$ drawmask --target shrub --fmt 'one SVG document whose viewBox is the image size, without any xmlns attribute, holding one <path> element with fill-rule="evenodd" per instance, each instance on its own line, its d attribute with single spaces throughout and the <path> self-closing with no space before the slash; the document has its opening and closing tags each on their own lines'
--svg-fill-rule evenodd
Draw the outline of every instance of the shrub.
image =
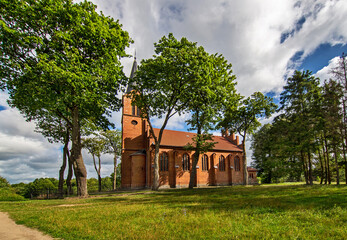
<svg viewBox="0 0 347 240">
<path fill-rule="evenodd" d="M 24 197 L 19 195 L 15 193 L 15 190 L 10 187 L 3 187 L 1 188 L 0 189 L 0 201 L 22 201 L 26 199 Z"/>
</svg>

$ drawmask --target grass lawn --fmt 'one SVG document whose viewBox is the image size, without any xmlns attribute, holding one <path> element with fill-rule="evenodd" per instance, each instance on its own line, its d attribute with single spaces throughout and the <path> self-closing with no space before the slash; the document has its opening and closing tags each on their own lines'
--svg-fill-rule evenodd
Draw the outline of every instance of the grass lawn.
<svg viewBox="0 0 347 240">
<path fill-rule="evenodd" d="M 347 185 L 335 186 L 271 185 L 264 186 L 252 186 L 248 187 L 240 186 L 198 189 L 191 190 L 183 189 L 163 190 L 155 193 L 148 191 L 135 192 L 127 194 L 117 194 L 106 197 L 94 197 L 86 199 L 45 200 L 38 200 L 11 202 L 0 202 L 0 210 L 8 212 L 17 223 L 36 228 L 57 238 L 70 239 L 346 239 L 347 233 Z"/>
</svg>

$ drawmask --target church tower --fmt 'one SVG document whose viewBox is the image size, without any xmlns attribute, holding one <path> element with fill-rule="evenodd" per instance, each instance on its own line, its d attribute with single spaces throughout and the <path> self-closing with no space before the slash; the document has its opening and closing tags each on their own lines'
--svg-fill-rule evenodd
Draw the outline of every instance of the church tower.
<svg viewBox="0 0 347 240">
<path fill-rule="evenodd" d="M 129 92 L 133 91 L 133 86 L 129 84 L 126 92 L 122 98 L 123 107 L 122 114 L 122 145 L 121 184 L 121 188 L 144 188 L 146 185 L 146 133 L 145 129 L 146 125 L 146 121 L 141 119 L 139 110 L 136 106 L 132 105 L 132 102 L 129 96 Z M 136 56 L 133 63 L 130 79 L 136 75 L 137 67 Z"/>
</svg>

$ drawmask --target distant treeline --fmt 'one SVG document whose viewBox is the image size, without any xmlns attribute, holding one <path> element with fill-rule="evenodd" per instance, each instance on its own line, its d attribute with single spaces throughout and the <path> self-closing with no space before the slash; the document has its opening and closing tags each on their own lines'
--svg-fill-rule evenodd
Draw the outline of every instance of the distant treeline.
<svg viewBox="0 0 347 240">
<path fill-rule="evenodd" d="M 0 177 L 0 200 L 6 201 L 11 200 L 22 200 L 24 196 L 26 198 L 39 199 L 43 199 L 58 198 L 58 179 L 52 178 L 40 178 L 36 179 L 32 182 L 28 183 L 23 183 L 23 182 L 11 185 L 4 177 Z M 113 172 L 111 175 L 106 177 L 102 178 L 102 191 L 106 192 L 113 190 Z M 88 188 L 88 193 L 98 192 L 98 180 L 95 178 L 91 178 L 87 180 Z M 65 185 L 64 192 L 65 196 L 73 196 L 77 194 L 77 188 L 76 181 L 74 178 L 72 181 L 72 194 L 70 194 Z M 120 184 L 120 175 L 118 181 L 119 186 Z"/>
<path fill-rule="evenodd" d="M 292 77 L 288 78 L 280 97 L 281 106 L 276 117 L 272 123 L 263 125 L 253 136 L 251 148 L 253 149 L 253 166 L 259 170 L 259 175 L 263 183 L 267 183 L 283 181 L 297 181 L 304 180 L 308 184 L 312 184 L 314 180 L 318 180 L 322 184 L 330 184 L 334 181 L 338 184 L 343 181 L 347 182 L 347 115 L 346 111 L 347 105 L 347 58 L 343 54 L 337 67 L 332 70 L 332 79 L 326 81 L 322 84 L 310 71 L 296 71 Z"/>
</svg>

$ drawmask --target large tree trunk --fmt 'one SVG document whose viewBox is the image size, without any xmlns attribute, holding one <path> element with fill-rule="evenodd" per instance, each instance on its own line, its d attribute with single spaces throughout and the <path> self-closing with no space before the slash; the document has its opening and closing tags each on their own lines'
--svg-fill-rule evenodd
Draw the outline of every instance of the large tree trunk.
<svg viewBox="0 0 347 240">
<path fill-rule="evenodd" d="M 324 178 L 324 169 L 322 157 L 320 151 L 320 149 L 318 149 L 319 159 L 320 164 L 321 168 L 321 174 L 320 185 L 322 185 Z"/>
<path fill-rule="evenodd" d="M 113 190 L 116 190 L 117 182 L 116 178 L 117 174 L 117 155 L 118 154 L 114 153 L 114 169 L 113 184 Z"/>
<path fill-rule="evenodd" d="M 99 170 L 96 164 L 95 155 L 96 154 L 92 153 L 92 156 L 95 170 L 97 174 L 98 178 L 98 191 L 101 192 L 101 179 L 100 170 L 101 166 L 100 162 L 100 158 L 98 156 L 99 164 Z"/>
<path fill-rule="evenodd" d="M 157 191 L 159 188 L 159 146 L 160 146 L 158 141 L 156 141 L 155 144 L 155 148 L 154 165 L 154 176 L 153 180 L 152 189 L 153 190 Z"/>
<path fill-rule="evenodd" d="M 342 147 L 344 159 L 345 167 L 345 179 L 347 185 L 347 163 L 346 148 L 346 143 L 345 145 L 343 134 L 342 135 Z M 341 130 L 342 134 L 344 132 L 343 129 Z"/>
<path fill-rule="evenodd" d="M 64 198 L 64 190 L 63 192 L 64 186 L 64 173 L 66 168 L 67 160 L 67 150 L 68 152 L 67 146 L 68 142 L 65 142 L 65 144 L 63 150 L 63 163 L 60 169 L 59 174 L 58 192 L 58 197 L 60 198 Z"/>
<path fill-rule="evenodd" d="M 300 152 L 300 156 L 303 167 L 304 174 L 305 178 L 305 181 L 306 185 L 309 185 L 308 175 L 307 168 L 305 161 L 305 157 L 302 149 Z"/>
<path fill-rule="evenodd" d="M 64 190 L 63 192 L 64 184 L 64 173 L 66 168 L 67 162 L 68 153 L 69 149 L 68 150 L 69 138 L 69 134 L 70 136 L 69 130 L 67 125 L 66 127 L 66 134 L 64 139 L 63 156 L 63 163 L 60 169 L 59 174 L 58 192 L 58 196 L 59 198 L 63 198 L 64 196 Z"/>
<path fill-rule="evenodd" d="M 313 185 L 313 180 L 312 171 L 312 167 L 311 154 L 309 148 L 308 150 L 308 169 L 309 181 L 310 185 Z"/>
<path fill-rule="evenodd" d="M 193 156 L 193 159 L 191 172 L 190 177 L 189 188 L 192 189 L 196 186 L 196 179 L 197 171 L 196 167 L 199 159 L 200 153 L 200 151 L 198 150 L 196 150 Z"/>
<path fill-rule="evenodd" d="M 66 181 L 67 189 L 67 195 L 71 195 L 73 194 L 72 183 L 71 185 L 71 180 L 73 176 L 73 164 L 69 155 L 69 152 L 67 156 L 68 158 L 68 173 Z"/>
<path fill-rule="evenodd" d="M 326 186 L 328 179 L 328 170 L 326 156 L 325 151 L 325 147 L 323 146 L 325 146 L 323 141 L 323 137 L 322 139 L 322 144 L 323 158 L 324 162 L 325 176 L 324 183 Z"/>
<path fill-rule="evenodd" d="M 87 186 L 87 173 L 83 159 L 82 154 L 82 149 L 80 132 L 79 111 L 77 106 L 74 106 L 72 113 L 73 120 L 72 133 L 72 152 L 71 156 L 72 160 L 76 167 L 75 168 L 75 172 L 77 183 L 78 196 L 85 197 L 89 196 L 88 195 Z"/>
<path fill-rule="evenodd" d="M 190 176 L 189 188 L 192 189 L 195 185 L 196 187 L 196 177 L 197 171 L 196 167 L 199 159 L 200 153 L 200 148 L 201 134 L 201 130 L 198 126 L 197 133 L 198 141 L 196 142 L 196 146 L 194 155 L 193 156 L 192 167 L 191 171 Z"/>
<path fill-rule="evenodd" d="M 98 179 L 99 187 L 98 191 L 101 192 L 102 188 L 102 184 L 101 171 L 101 163 L 100 156 L 98 156 L 99 169 L 98 170 Z"/>
<path fill-rule="evenodd" d="M 248 185 L 248 179 L 247 162 L 246 151 L 245 144 L 246 138 L 246 134 L 245 132 L 243 138 L 242 142 L 243 156 L 243 169 L 244 177 L 243 175 L 244 179 L 244 185 Z"/>
<path fill-rule="evenodd" d="M 331 184 L 331 180 L 330 165 L 329 153 L 327 139 L 326 135 L 324 133 L 324 141 L 325 147 L 325 151 L 327 162 L 327 167 L 328 177 L 327 175 L 328 179 L 328 183 Z"/>
<path fill-rule="evenodd" d="M 337 154 L 336 144 L 334 144 L 334 156 L 335 160 L 336 174 L 336 184 L 338 185 L 340 184 L 339 169 Z"/>
</svg>

